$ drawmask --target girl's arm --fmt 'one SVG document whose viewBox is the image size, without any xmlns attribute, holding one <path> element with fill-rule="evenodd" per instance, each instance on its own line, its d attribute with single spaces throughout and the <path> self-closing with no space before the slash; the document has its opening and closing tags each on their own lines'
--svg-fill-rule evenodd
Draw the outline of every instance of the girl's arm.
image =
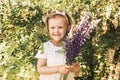
<svg viewBox="0 0 120 80">
<path fill-rule="evenodd" d="M 70 68 L 71 71 L 77 73 L 81 72 L 80 71 L 80 64 L 77 62 L 73 64 Z"/>
<path fill-rule="evenodd" d="M 37 70 L 39 74 L 50 74 L 59 73 L 68 74 L 69 72 L 69 66 L 64 65 L 58 66 L 47 66 L 46 63 L 47 65 L 47 60 L 42 58 L 39 58 L 37 64 Z"/>
</svg>

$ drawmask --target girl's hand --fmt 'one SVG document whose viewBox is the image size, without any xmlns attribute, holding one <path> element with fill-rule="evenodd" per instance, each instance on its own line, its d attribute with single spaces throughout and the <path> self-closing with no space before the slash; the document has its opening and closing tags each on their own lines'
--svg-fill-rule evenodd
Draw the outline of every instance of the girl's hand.
<svg viewBox="0 0 120 80">
<path fill-rule="evenodd" d="M 80 71 L 80 66 L 78 62 L 74 63 L 72 66 L 71 65 L 69 69 L 73 72 L 79 73 Z"/>
<path fill-rule="evenodd" d="M 69 70 L 70 66 L 64 65 L 63 66 L 59 66 L 58 69 L 60 73 L 65 74 L 69 74 L 70 70 L 70 68 Z"/>
</svg>

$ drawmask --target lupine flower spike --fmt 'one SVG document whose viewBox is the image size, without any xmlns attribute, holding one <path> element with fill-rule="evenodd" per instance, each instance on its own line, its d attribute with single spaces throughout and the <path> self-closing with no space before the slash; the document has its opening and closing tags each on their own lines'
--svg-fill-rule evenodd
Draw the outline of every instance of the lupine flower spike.
<svg viewBox="0 0 120 80">
<path fill-rule="evenodd" d="M 101 20 L 97 20 L 91 21 L 91 16 L 87 14 L 82 18 L 82 21 L 81 19 L 80 24 L 75 26 L 73 30 L 73 27 L 68 34 L 66 36 L 64 40 L 65 40 L 65 45 L 66 43 L 65 47 L 66 45 L 66 62 L 68 63 L 65 63 L 70 65 L 75 62 L 75 57 L 77 57 L 79 55 L 81 47 L 82 47 L 90 36 L 90 33 L 94 31 L 93 30 L 97 27 L 96 26 L 100 21 Z"/>
</svg>

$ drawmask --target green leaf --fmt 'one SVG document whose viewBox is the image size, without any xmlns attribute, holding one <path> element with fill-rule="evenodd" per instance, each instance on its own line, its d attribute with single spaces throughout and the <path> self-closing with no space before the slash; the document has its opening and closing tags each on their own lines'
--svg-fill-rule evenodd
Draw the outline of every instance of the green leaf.
<svg viewBox="0 0 120 80">
<path fill-rule="evenodd" d="M 14 50 L 17 46 L 17 42 L 12 42 L 14 41 L 10 42 L 11 43 L 7 46 L 10 46 L 6 49 L 6 53 L 9 55 L 11 55 Z"/>
</svg>

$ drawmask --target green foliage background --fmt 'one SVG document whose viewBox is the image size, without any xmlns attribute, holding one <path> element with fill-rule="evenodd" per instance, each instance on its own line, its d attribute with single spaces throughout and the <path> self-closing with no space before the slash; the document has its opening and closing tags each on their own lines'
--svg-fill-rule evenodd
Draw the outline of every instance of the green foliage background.
<svg viewBox="0 0 120 80">
<path fill-rule="evenodd" d="M 77 24 L 81 19 L 81 18 L 84 14 L 89 13 L 93 18 L 94 19 L 101 19 L 101 21 L 98 26 L 96 30 L 92 36 L 86 43 L 81 50 L 81 54 L 76 58 L 80 61 L 82 73 L 81 73 L 79 78 L 76 78 L 76 80 L 119 80 L 120 78 L 120 23 L 120 1 L 118 0 L 0 0 L 0 80 L 38 80 L 38 75 L 36 69 L 36 61 L 37 61 L 34 57 L 40 45 L 41 44 L 49 39 L 48 35 L 46 34 L 44 22 L 44 17 L 49 13 L 57 9 L 63 10 L 67 12 L 72 16 L 73 24 Z"/>
</svg>

